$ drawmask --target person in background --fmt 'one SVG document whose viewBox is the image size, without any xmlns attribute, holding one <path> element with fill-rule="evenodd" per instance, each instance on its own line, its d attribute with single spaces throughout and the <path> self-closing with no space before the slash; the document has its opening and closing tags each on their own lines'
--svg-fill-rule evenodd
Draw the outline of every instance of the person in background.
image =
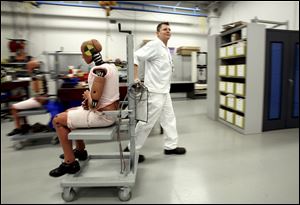
<svg viewBox="0 0 300 205">
<path fill-rule="evenodd" d="M 11 105 L 10 109 L 15 123 L 15 128 L 11 132 L 6 135 L 8 136 L 12 136 L 18 134 L 24 134 L 28 133 L 31 127 L 30 126 L 27 121 L 26 117 L 20 117 L 18 114 L 19 111 L 31 109 L 36 108 L 40 108 L 48 102 L 48 90 L 46 76 L 40 72 L 40 70 L 41 62 L 33 59 L 32 59 L 26 64 L 26 68 L 29 73 L 30 74 L 32 79 L 31 84 L 32 91 L 33 91 L 35 96 L 28 99 Z"/>
<path fill-rule="evenodd" d="M 93 39 L 92 40 L 86 41 L 82 43 L 81 48 L 82 56 L 87 64 L 94 62 L 96 66 L 95 66 L 90 70 L 88 78 L 89 92 L 87 89 L 83 94 L 83 99 L 82 106 L 72 108 L 59 114 L 52 121 L 64 153 L 59 157 L 65 160 L 56 168 L 50 171 L 49 175 L 53 177 L 58 177 L 67 173 L 70 174 L 74 174 L 80 170 L 80 166 L 76 158 L 80 160 L 86 160 L 88 156 L 87 152 L 85 149 L 85 144 L 83 140 L 75 140 L 76 148 L 73 149 L 72 141 L 68 139 L 68 134 L 74 129 L 80 128 L 101 127 L 105 127 L 113 125 L 117 119 L 114 117 L 106 115 L 102 111 L 118 110 L 119 94 L 119 80 L 118 71 L 115 65 L 106 63 L 102 59 L 101 51 L 102 47 L 101 45 L 97 40 Z"/>
<path fill-rule="evenodd" d="M 157 39 L 149 42 L 134 53 L 134 69 L 135 67 L 134 77 L 136 83 L 140 82 L 138 75 L 138 68 L 141 63 L 145 63 L 145 68 L 144 85 L 149 89 L 148 110 L 148 123 L 139 121 L 136 126 L 135 130 L 136 138 L 135 146 L 136 150 L 140 150 L 144 144 L 146 140 L 157 120 L 160 120 L 160 124 L 164 131 L 164 154 L 169 155 L 171 154 L 180 155 L 187 153 L 185 147 L 178 147 L 178 135 L 176 127 L 176 120 L 173 109 L 170 93 L 170 89 L 171 77 L 173 69 L 173 65 L 171 55 L 169 50 L 167 44 L 171 36 L 171 30 L 168 22 L 163 22 L 157 25 Z M 139 157 L 139 163 L 145 160 L 145 156 L 141 155 Z M 130 144 L 123 151 L 128 151 L 131 149 Z"/>
</svg>

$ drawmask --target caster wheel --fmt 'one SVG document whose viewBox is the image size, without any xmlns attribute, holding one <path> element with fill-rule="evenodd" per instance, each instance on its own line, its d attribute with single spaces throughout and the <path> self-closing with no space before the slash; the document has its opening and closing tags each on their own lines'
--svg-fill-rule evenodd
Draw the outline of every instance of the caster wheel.
<svg viewBox="0 0 300 205">
<path fill-rule="evenodd" d="M 122 187 L 119 189 L 118 196 L 121 202 L 122 201 L 126 201 L 130 200 L 131 196 L 131 189 L 128 187 Z"/>
<path fill-rule="evenodd" d="M 67 202 L 70 202 L 74 200 L 76 195 L 76 193 L 73 188 L 64 188 L 62 194 L 62 199 Z"/>
<path fill-rule="evenodd" d="M 55 145 L 58 144 L 59 144 L 59 138 L 56 136 L 54 136 L 51 140 L 51 144 Z"/>
<path fill-rule="evenodd" d="M 15 150 L 19 150 L 23 148 L 24 146 L 22 142 L 20 141 L 16 142 L 14 142 L 13 146 Z"/>
</svg>

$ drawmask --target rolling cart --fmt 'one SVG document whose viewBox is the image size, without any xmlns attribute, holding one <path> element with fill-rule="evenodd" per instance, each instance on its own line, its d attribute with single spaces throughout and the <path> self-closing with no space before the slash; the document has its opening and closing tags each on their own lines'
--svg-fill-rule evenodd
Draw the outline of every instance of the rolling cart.
<svg viewBox="0 0 300 205">
<path fill-rule="evenodd" d="M 76 140 L 80 139 L 85 140 L 112 140 L 115 135 L 117 135 L 119 142 L 119 146 L 120 152 L 97 155 L 89 155 L 88 159 L 80 163 L 81 169 L 78 173 L 71 175 L 67 175 L 61 182 L 61 187 L 63 188 L 62 195 L 63 200 L 69 202 L 74 200 L 76 196 L 75 187 L 118 187 L 118 196 L 121 201 L 126 201 L 130 200 L 132 187 L 134 186 L 136 177 L 138 160 L 139 155 L 135 149 L 131 149 L 130 152 L 123 152 L 119 137 L 120 135 L 120 131 L 126 131 L 130 140 L 131 147 L 135 147 L 135 136 L 136 114 L 136 98 L 130 97 L 126 98 L 128 99 L 128 110 L 122 110 L 122 105 L 119 111 L 108 111 L 104 114 L 114 115 L 118 117 L 117 123 L 111 127 L 101 128 L 75 129 L 68 136 L 70 140 Z M 134 70 L 133 63 L 133 36 L 130 31 L 121 31 L 121 26 L 119 23 L 119 32 L 128 32 L 127 39 L 127 60 L 128 64 L 127 73 L 128 78 L 127 79 L 127 95 L 135 89 L 133 75 Z M 121 116 L 128 114 L 128 117 L 124 118 Z"/>
<path fill-rule="evenodd" d="M 23 148 L 29 141 L 45 138 L 51 138 L 51 144 L 55 145 L 59 143 L 59 140 L 57 136 L 55 131 L 45 132 L 40 132 L 34 133 L 30 131 L 29 132 L 23 135 L 21 134 L 17 134 L 10 137 L 10 139 L 15 142 L 13 142 L 13 146 L 15 150 L 19 150 Z M 36 115 L 45 114 L 47 113 L 47 110 L 42 108 L 37 108 L 39 109 L 34 109 L 26 110 L 18 112 L 18 115 L 21 117 Z"/>
</svg>

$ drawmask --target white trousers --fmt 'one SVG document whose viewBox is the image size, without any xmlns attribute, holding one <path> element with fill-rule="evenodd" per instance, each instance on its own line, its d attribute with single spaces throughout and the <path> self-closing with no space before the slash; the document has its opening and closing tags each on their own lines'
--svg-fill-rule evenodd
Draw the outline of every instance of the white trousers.
<svg viewBox="0 0 300 205">
<path fill-rule="evenodd" d="M 136 150 L 140 150 L 144 144 L 147 138 L 158 119 L 160 120 L 160 124 L 164 131 L 164 149 L 168 150 L 177 148 L 178 137 L 176 125 L 176 120 L 175 115 L 173 109 L 170 93 L 163 93 L 165 94 L 157 93 L 153 93 L 149 92 L 148 103 L 148 122 L 139 121 L 136 126 L 135 131 L 136 136 L 135 140 Z M 130 143 L 128 146 L 130 150 Z"/>
</svg>

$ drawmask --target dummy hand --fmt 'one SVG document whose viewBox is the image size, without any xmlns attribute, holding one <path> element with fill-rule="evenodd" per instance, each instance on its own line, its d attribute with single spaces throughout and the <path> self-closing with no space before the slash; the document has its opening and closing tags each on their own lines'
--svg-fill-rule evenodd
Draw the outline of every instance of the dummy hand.
<svg viewBox="0 0 300 205">
<path fill-rule="evenodd" d="M 82 106 L 85 110 L 89 110 L 88 101 L 87 99 L 84 99 L 84 102 L 83 100 L 81 104 Z"/>
<path fill-rule="evenodd" d="M 82 95 L 84 100 L 82 103 L 83 108 L 86 110 L 93 109 L 92 106 L 92 99 L 90 95 L 90 91 L 86 90 Z"/>
<path fill-rule="evenodd" d="M 136 88 L 138 88 L 143 87 L 143 83 L 141 82 L 139 78 L 137 78 L 134 80 L 134 84 Z"/>
<path fill-rule="evenodd" d="M 139 78 L 135 78 L 137 79 L 134 79 L 134 84 L 140 84 L 141 82 Z"/>
</svg>

